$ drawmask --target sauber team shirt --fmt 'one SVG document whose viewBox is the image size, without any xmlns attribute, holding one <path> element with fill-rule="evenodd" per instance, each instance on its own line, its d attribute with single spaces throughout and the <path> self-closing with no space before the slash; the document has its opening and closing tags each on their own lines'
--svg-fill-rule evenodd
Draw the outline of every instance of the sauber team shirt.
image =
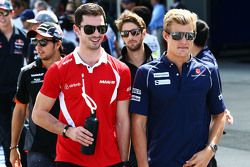
<svg viewBox="0 0 250 167">
<path fill-rule="evenodd" d="M 107 54 L 103 49 L 99 62 L 92 67 L 90 67 L 81 60 L 77 52 L 78 47 L 73 53 L 65 57 L 59 62 L 54 64 L 46 73 L 44 83 L 40 91 L 43 94 L 52 98 L 56 98 L 59 94 L 63 94 L 65 100 L 59 102 L 65 103 L 65 107 L 60 110 L 67 110 L 75 126 L 83 126 L 85 120 L 90 114 L 90 109 L 87 105 L 82 95 L 82 87 L 84 82 L 86 94 L 92 98 L 97 105 L 96 115 L 99 121 L 99 125 L 97 137 L 97 141 L 94 155 L 85 155 L 81 153 L 80 144 L 70 139 L 66 139 L 61 136 L 58 137 L 56 161 L 60 161 L 69 162 L 83 166 L 96 167 L 103 167 L 118 163 L 121 161 L 117 142 L 116 129 L 115 125 L 116 123 L 116 113 L 117 101 L 130 99 L 130 75 L 129 68 L 123 63 Z M 68 124 L 64 115 L 60 111 L 59 120 L 64 123 Z"/>
<path fill-rule="evenodd" d="M 218 114 L 224 111 L 225 107 L 223 102 L 221 93 L 219 89 L 218 78 L 215 72 L 193 58 L 183 65 L 181 75 L 178 71 L 177 67 L 169 61 L 164 54 L 159 61 L 154 61 L 144 65 L 139 68 L 136 74 L 134 85 L 132 91 L 132 97 L 130 105 L 130 112 L 146 116 L 148 121 L 148 153 L 149 165 L 153 167 L 164 167 L 168 166 L 175 167 L 180 167 L 197 152 L 203 149 L 206 145 L 208 139 L 209 127 L 208 121 L 212 114 Z M 208 111 L 207 107 L 209 107 L 210 114 Z"/>
</svg>

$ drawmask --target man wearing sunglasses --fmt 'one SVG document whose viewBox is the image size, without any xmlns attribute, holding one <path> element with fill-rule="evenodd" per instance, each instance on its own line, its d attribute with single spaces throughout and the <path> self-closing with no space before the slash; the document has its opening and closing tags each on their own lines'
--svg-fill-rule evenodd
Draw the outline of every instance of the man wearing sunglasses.
<svg viewBox="0 0 250 167">
<path fill-rule="evenodd" d="M 36 30 L 32 30 L 27 33 L 29 38 L 33 38 L 32 42 L 35 46 L 35 48 L 39 55 L 39 59 L 28 65 L 24 67 L 19 75 L 18 86 L 17 92 L 15 98 L 16 103 L 13 114 L 12 121 L 12 131 L 11 150 L 10 160 L 13 166 L 16 165 L 21 166 L 18 148 L 15 148 L 18 144 L 19 137 L 26 117 L 26 108 L 29 103 L 29 110 L 32 111 L 35 101 L 37 95 L 43 83 L 45 73 L 50 66 L 55 62 L 61 59 L 60 55 L 62 48 L 62 31 L 58 25 L 50 22 L 45 22 L 40 25 Z M 34 124 L 31 118 L 31 112 L 29 112 L 29 128 L 26 135 L 26 139 L 25 148 L 28 152 L 27 157 L 27 163 L 28 167 L 45 167 L 55 167 L 54 157 L 55 158 L 56 135 Z M 60 110 L 58 100 L 49 112 L 57 118 Z"/>
<path fill-rule="evenodd" d="M 91 3 L 85 3 L 77 8 L 75 15 L 75 21 L 74 30 L 79 38 L 79 46 L 70 54 L 57 63 L 51 66 L 46 74 L 42 88 L 38 94 L 32 116 L 34 122 L 40 126 L 54 133 L 58 134 L 56 159 L 58 167 L 74 167 L 85 166 L 92 167 L 96 166 L 101 167 L 105 167 L 109 166 L 118 167 L 124 166 L 128 158 L 130 126 L 128 108 L 131 86 L 129 69 L 126 65 L 105 52 L 101 45 L 107 30 L 106 17 L 103 8 L 97 4 Z M 81 152 L 81 146 L 87 147 L 93 144 L 93 134 L 83 127 L 85 120 L 89 117 L 91 113 L 95 113 L 96 117 L 99 121 L 95 149 L 93 154 L 87 155 Z M 58 120 L 49 113 L 50 108 L 55 102 L 57 97 L 59 97 L 61 111 Z"/>
<path fill-rule="evenodd" d="M 141 66 L 137 71 L 132 91 L 132 99 L 130 105 L 130 111 L 132 114 L 132 138 L 136 154 L 138 165 L 146 167 L 151 166 L 164 167 L 168 166 L 175 167 L 203 167 L 208 166 L 210 160 L 216 152 L 218 143 L 223 132 L 225 121 L 225 107 L 220 89 L 219 80 L 214 66 L 209 68 L 202 63 L 191 57 L 191 51 L 195 37 L 197 15 L 189 11 L 181 9 L 173 9 L 168 11 L 164 18 L 164 29 L 163 36 L 168 44 L 167 52 L 164 53 L 160 59 Z M 208 127 L 212 121 L 211 127 Z"/>
<path fill-rule="evenodd" d="M 4 132 L 0 138 L 3 138 L 3 140 L 0 139 L 1 142 L 0 145 L 4 147 L 5 163 L 7 167 L 11 166 L 9 159 L 10 149 L 9 151 L 11 136 L 11 119 L 14 106 L 13 100 L 16 90 L 18 75 L 20 71 L 24 64 L 24 57 L 26 57 L 28 40 L 26 38 L 25 34 L 18 28 L 14 26 L 12 22 L 12 18 L 14 14 L 13 8 L 9 0 L 1 0 L 0 3 L 0 54 L 1 52 L 0 59 L 0 127 Z M 24 166 L 26 161 L 25 154 L 22 148 L 24 141 L 24 134 L 22 134 L 21 139 L 19 145 L 22 158 Z"/>
<path fill-rule="evenodd" d="M 134 79 L 137 68 L 143 64 L 144 64 L 153 60 L 152 53 L 150 49 L 147 44 L 143 43 L 146 33 L 146 27 L 145 23 L 141 17 L 134 13 L 129 11 L 124 11 L 121 15 L 115 22 L 118 30 L 120 33 L 125 45 L 122 49 L 121 54 L 120 60 L 126 64 L 129 68 L 131 73 L 131 84 L 133 84 Z M 130 166 L 136 167 L 137 166 L 136 159 L 134 151 L 133 146 L 131 146 L 129 160 Z"/>
</svg>

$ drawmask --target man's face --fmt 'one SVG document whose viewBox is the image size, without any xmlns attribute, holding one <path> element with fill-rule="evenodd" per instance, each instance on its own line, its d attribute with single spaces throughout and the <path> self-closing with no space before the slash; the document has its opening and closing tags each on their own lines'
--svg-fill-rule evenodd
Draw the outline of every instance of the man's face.
<svg viewBox="0 0 250 167">
<path fill-rule="evenodd" d="M 0 9 L 0 28 L 2 28 L 9 25 L 10 23 L 11 25 L 11 21 L 13 14 L 13 12 L 11 11 Z"/>
<path fill-rule="evenodd" d="M 194 31 L 194 29 L 191 23 L 189 24 L 184 25 L 178 24 L 174 22 L 171 26 L 170 28 L 170 32 L 163 32 L 164 39 L 167 41 L 168 45 L 168 50 L 167 48 L 168 54 L 174 55 L 172 56 L 185 57 L 190 56 L 191 51 L 193 44 L 193 42 L 194 38 L 192 38 L 192 34 Z"/>
<path fill-rule="evenodd" d="M 41 59 L 42 60 L 50 60 L 55 54 L 55 53 L 57 50 L 58 49 L 57 44 L 52 41 L 52 38 L 50 38 L 44 37 L 38 34 L 37 34 L 35 39 L 33 40 L 35 40 L 34 44 L 36 44 L 36 47 L 35 48 Z"/>
<path fill-rule="evenodd" d="M 131 22 L 126 22 L 128 23 L 124 23 L 121 29 L 121 33 L 120 31 L 123 40 L 128 50 L 135 51 L 141 48 L 143 41 L 143 40 L 145 36 L 145 29 L 144 31 L 141 29 L 135 24 Z"/>
<path fill-rule="evenodd" d="M 106 33 L 107 26 L 105 24 L 103 16 L 85 16 L 87 15 L 83 16 L 82 23 L 81 21 L 80 27 L 74 26 L 74 30 L 78 36 L 80 41 L 80 45 L 85 48 L 92 50 L 96 50 L 99 49 Z"/>
</svg>

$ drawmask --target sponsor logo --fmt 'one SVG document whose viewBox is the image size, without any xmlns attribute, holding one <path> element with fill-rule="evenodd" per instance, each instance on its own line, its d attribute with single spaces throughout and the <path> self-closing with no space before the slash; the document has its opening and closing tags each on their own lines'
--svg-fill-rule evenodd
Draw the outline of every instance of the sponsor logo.
<svg viewBox="0 0 250 167">
<path fill-rule="evenodd" d="M 136 88 L 133 88 L 132 91 L 133 94 L 141 95 L 141 90 Z"/>
<path fill-rule="evenodd" d="M 67 82 L 64 86 L 64 89 L 69 90 L 67 89 L 78 87 L 82 86 L 81 85 L 81 83 L 77 83 L 69 84 L 68 86 Z"/>
<path fill-rule="evenodd" d="M 171 83 L 170 79 L 166 79 L 162 80 L 155 80 L 155 85 L 170 85 Z"/>
<path fill-rule="evenodd" d="M 72 57 L 71 59 L 69 59 L 63 62 L 62 64 L 64 65 L 72 61 Z"/>
<path fill-rule="evenodd" d="M 131 100 L 139 102 L 141 101 L 141 97 L 140 96 L 132 95 L 132 96 Z"/>
<path fill-rule="evenodd" d="M 196 67 L 195 72 L 198 76 L 201 72 L 202 71 L 198 68 L 197 69 Z"/>
<path fill-rule="evenodd" d="M 99 84 L 111 84 L 111 85 L 115 84 L 115 81 L 109 80 L 101 80 L 100 79 Z"/>
<path fill-rule="evenodd" d="M 33 81 L 31 81 L 31 84 L 42 83 L 43 83 L 43 79 L 39 78 L 33 78 Z"/>
<path fill-rule="evenodd" d="M 31 77 L 39 77 L 44 75 L 44 73 L 39 73 L 35 74 L 31 74 Z"/>
<path fill-rule="evenodd" d="M 154 78 L 168 77 L 169 77 L 169 72 L 163 72 L 159 73 L 154 73 Z"/>
</svg>

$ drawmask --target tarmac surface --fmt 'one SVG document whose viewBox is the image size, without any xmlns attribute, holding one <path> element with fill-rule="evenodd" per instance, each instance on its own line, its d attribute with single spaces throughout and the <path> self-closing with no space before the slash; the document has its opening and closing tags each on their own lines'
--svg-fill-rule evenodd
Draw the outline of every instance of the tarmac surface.
<svg viewBox="0 0 250 167">
<path fill-rule="evenodd" d="M 231 112 L 234 117 L 234 125 L 226 125 L 225 129 L 226 133 L 222 138 L 218 150 L 216 154 L 216 158 L 218 163 L 218 167 L 250 167 L 250 52 L 248 55 L 244 56 L 225 57 L 218 59 L 223 88 L 223 94 L 227 107 Z M 3 154 L 0 147 L 0 167 L 5 167 L 4 163 Z"/>
<path fill-rule="evenodd" d="M 219 148 L 216 156 L 218 164 L 218 167 L 250 167 L 250 104 L 250 53 L 244 56 L 224 57 L 218 60 L 221 75 L 223 90 L 223 94 L 227 107 L 231 112 L 234 117 L 234 125 L 226 125 L 225 132 L 226 130 L 226 135 L 223 136 L 219 145 Z"/>
</svg>

